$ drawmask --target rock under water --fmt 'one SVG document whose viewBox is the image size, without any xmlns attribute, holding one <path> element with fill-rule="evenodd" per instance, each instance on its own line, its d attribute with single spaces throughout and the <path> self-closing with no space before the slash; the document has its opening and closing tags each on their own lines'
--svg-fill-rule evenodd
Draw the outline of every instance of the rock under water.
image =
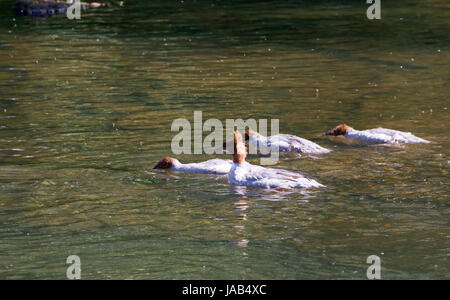
<svg viewBox="0 0 450 300">
<path fill-rule="evenodd" d="M 17 0 L 13 6 L 13 10 L 14 10 L 16 14 L 26 16 L 50 16 L 54 14 L 62 14 L 66 13 L 68 8 L 72 4 L 70 4 L 65 1 L 43 0 Z M 81 9 L 84 10 L 91 8 L 97 7 L 101 4 L 97 3 L 81 3 Z"/>
</svg>

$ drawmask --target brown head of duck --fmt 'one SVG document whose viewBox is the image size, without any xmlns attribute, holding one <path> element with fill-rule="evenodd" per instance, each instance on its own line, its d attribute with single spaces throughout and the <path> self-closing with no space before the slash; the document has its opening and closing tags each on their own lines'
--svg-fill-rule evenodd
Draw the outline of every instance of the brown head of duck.
<svg viewBox="0 0 450 300">
<path fill-rule="evenodd" d="M 234 163 L 238 163 L 240 164 L 244 162 L 247 155 L 245 144 L 244 144 L 242 135 L 239 132 L 235 131 L 234 134 L 234 144 L 233 161 Z"/>
<path fill-rule="evenodd" d="M 152 169 L 170 169 L 175 161 L 175 159 L 171 157 L 165 157 Z"/>
<path fill-rule="evenodd" d="M 345 124 L 340 124 L 331 130 L 325 133 L 325 135 L 330 136 L 334 136 L 345 135 L 351 128 L 351 127 Z"/>
</svg>

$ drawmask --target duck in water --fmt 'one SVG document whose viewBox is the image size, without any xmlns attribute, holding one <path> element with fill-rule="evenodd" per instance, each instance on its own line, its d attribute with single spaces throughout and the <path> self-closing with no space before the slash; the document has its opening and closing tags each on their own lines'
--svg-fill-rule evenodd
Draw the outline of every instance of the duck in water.
<svg viewBox="0 0 450 300">
<path fill-rule="evenodd" d="M 229 183 L 240 186 L 248 186 L 272 189 L 311 188 L 323 188 L 325 186 L 312 179 L 301 174 L 285 170 L 272 168 L 266 168 L 259 166 L 253 165 L 245 161 L 246 156 L 247 154 L 241 133 L 235 132 L 234 135 L 234 144 L 233 163 L 231 169 L 228 174 Z"/>
<path fill-rule="evenodd" d="M 252 130 L 246 130 L 245 135 L 245 140 L 251 144 L 259 147 L 268 151 L 274 146 L 281 152 L 301 154 L 301 153 L 308 154 L 324 154 L 329 153 L 332 151 L 325 148 L 313 142 L 303 138 L 294 135 L 286 134 L 280 134 L 266 137 Z"/>
<path fill-rule="evenodd" d="M 331 130 L 325 133 L 325 135 L 330 136 L 338 136 L 342 135 L 350 139 L 357 140 L 365 143 L 374 144 L 393 144 L 416 143 L 431 143 L 431 142 L 418 137 L 409 132 L 404 132 L 390 129 L 380 128 L 371 129 L 359 131 L 345 124 L 342 124 L 337 126 Z"/>
<path fill-rule="evenodd" d="M 230 170 L 233 163 L 231 160 L 213 159 L 198 163 L 192 163 L 184 164 L 180 162 L 176 159 L 171 157 L 164 157 L 153 169 L 170 169 L 175 171 L 191 173 L 216 174 L 227 174 Z"/>
</svg>

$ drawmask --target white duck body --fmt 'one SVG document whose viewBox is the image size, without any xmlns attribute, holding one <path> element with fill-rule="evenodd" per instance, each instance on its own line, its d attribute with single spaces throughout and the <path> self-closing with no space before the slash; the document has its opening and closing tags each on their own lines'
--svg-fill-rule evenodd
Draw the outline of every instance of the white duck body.
<svg viewBox="0 0 450 300">
<path fill-rule="evenodd" d="M 270 151 L 272 146 L 279 149 L 279 152 L 290 152 L 310 154 L 323 154 L 331 152 L 331 150 L 325 148 L 313 142 L 303 138 L 297 136 L 286 134 L 280 134 L 272 136 L 266 137 L 256 132 L 249 132 L 249 143 L 253 145 L 258 146 L 266 151 Z"/>
<path fill-rule="evenodd" d="M 244 186 L 248 186 L 266 188 L 284 188 L 288 189 L 293 188 L 321 188 L 326 187 L 314 180 L 297 173 L 291 172 L 286 170 L 266 168 L 250 164 L 246 162 L 240 163 L 233 163 L 230 171 L 228 175 L 229 182 L 235 185 Z"/>
<path fill-rule="evenodd" d="M 346 138 L 358 140 L 366 143 L 377 144 L 392 144 L 415 143 L 430 143 L 430 141 L 425 140 L 413 135 L 409 132 L 405 132 L 389 129 L 382 128 L 378 128 L 366 130 L 361 131 L 350 128 L 345 134 Z"/>
<path fill-rule="evenodd" d="M 192 163 L 184 164 L 174 158 L 168 157 L 164 157 L 153 169 L 170 169 L 176 171 L 190 173 L 216 174 L 226 174 L 230 171 L 233 161 L 231 160 L 213 159 L 198 163 Z"/>
<path fill-rule="evenodd" d="M 228 174 L 233 164 L 232 160 L 212 159 L 203 162 L 197 163 L 193 163 L 183 164 L 176 160 L 171 168 L 173 170 L 184 172 L 193 173 L 216 174 Z"/>
</svg>

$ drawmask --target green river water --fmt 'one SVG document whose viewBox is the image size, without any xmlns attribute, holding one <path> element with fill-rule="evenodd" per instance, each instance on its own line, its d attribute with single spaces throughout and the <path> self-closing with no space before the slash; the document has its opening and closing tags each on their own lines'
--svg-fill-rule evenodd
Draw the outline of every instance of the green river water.
<svg viewBox="0 0 450 300">
<path fill-rule="evenodd" d="M 382 1 L 382 20 L 367 20 L 365 1 L 216 1 L 129 1 L 82 14 L 81 20 L 69 20 L 63 15 L 46 18 L 17 17 L 11 12 L 12 1 L 0 0 L 0 279 L 66 279 L 66 257 L 76 254 L 82 261 L 82 279 L 366 279 L 367 256 L 378 255 L 381 259 L 383 279 L 450 279 L 449 156 L 450 6 L 448 0 L 422 1 Z M 226 177 L 155 171 L 151 168 L 165 155 L 171 155 L 172 121 L 179 118 L 193 119 L 193 111 L 203 111 L 203 118 L 280 119 L 280 132 L 301 136 L 333 150 L 332 154 L 298 159 L 282 159 L 277 167 L 303 172 L 332 188 L 302 192 L 276 191 L 230 186 Z M 339 138 L 325 138 L 322 133 L 343 122 L 361 130 L 380 126 L 410 132 L 435 143 L 395 147 L 354 145 Z M 215 157 L 206 155 L 179 155 L 182 162 L 196 162 Z M 258 164 L 259 158 L 251 155 L 247 161 Z"/>
</svg>

